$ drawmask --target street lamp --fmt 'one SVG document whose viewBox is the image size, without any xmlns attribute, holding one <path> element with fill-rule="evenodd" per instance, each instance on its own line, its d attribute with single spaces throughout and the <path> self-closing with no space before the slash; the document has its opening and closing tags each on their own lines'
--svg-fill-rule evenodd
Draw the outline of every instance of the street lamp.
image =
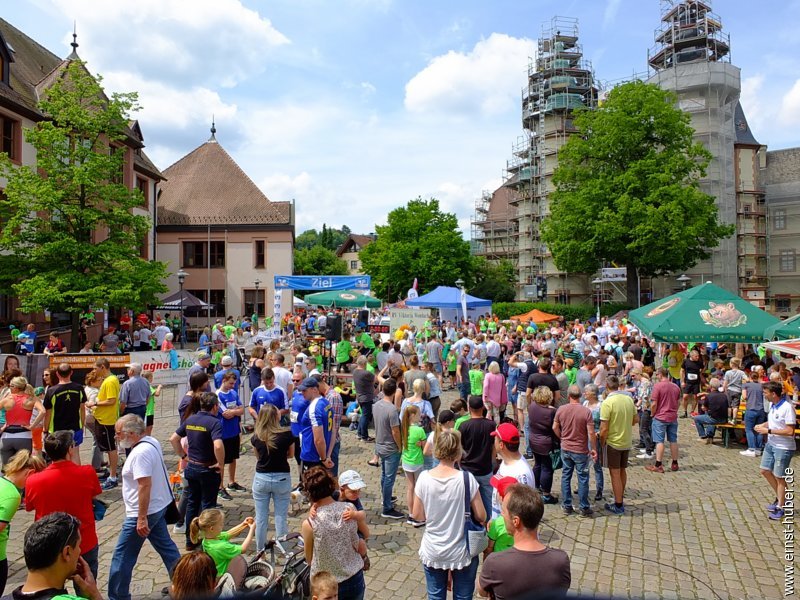
<svg viewBox="0 0 800 600">
<path fill-rule="evenodd" d="M 455 284 L 459 289 L 463 289 L 464 284 L 464 280 L 460 278 L 459 278 L 455 281 Z"/>
<path fill-rule="evenodd" d="M 255 290 L 254 315 L 254 322 L 253 324 L 257 330 L 258 328 L 258 310 L 259 288 L 261 283 L 260 279 L 256 278 L 254 282 Z"/>
<path fill-rule="evenodd" d="M 596 277 L 592 282 L 596 293 L 597 301 L 596 317 L 598 325 L 600 321 L 600 313 L 601 293 L 602 279 Z"/>
<path fill-rule="evenodd" d="M 690 277 L 688 277 L 685 273 L 676 279 L 682 286 L 682 290 L 686 290 L 688 283 L 692 281 Z"/>
<path fill-rule="evenodd" d="M 185 329 L 183 309 L 184 303 L 183 288 L 185 280 L 188 274 L 180 268 L 176 275 L 178 279 L 180 290 L 180 318 L 181 322 L 180 329 L 180 348 L 184 350 L 185 338 Z"/>
</svg>

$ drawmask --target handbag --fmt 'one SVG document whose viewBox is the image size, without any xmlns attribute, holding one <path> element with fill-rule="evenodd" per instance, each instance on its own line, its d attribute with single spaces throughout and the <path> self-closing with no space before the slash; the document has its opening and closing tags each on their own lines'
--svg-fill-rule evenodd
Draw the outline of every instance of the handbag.
<svg viewBox="0 0 800 600">
<path fill-rule="evenodd" d="M 560 447 L 554 449 L 550 451 L 549 455 L 551 460 L 552 468 L 554 471 L 562 468 L 563 463 L 561 455 L 561 451 Z"/>
<path fill-rule="evenodd" d="M 170 491 L 171 501 L 166 507 L 165 516 L 165 520 L 168 525 L 174 525 L 180 521 L 180 513 L 174 496 L 172 492 L 172 488 L 169 476 L 164 462 L 162 458 L 162 466 L 169 491 Z M 144 440 L 150 445 L 158 450 L 158 446 Z"/>
<path fill-rule="evenodd" d="M 466 471 L 462 471 L 465 491 L 464 536 L 468 554 L 473 558 L 481 554 L 488 546 L 488 535 L 486 530 L 482 525 L 475 523 L 472 517 L 470 498 L 469 474 Z"/>
</svg>

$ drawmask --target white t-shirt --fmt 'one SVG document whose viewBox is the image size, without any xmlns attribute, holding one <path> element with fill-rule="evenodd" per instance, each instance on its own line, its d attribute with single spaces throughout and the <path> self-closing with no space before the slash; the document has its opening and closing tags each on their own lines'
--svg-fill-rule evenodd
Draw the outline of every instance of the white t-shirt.
<svg viewBox="0 0 800 600">
<path fill-rule="evenodd" d="M 777 404 L 771 406 L 768 415 L 768 427 L 771 429 L 781 429 L 790 424 L 794 429 L 796 425 L 796 414 L 794 406 L 790 401 L 785 400 Z M 777 449 L 792 450 L 796 450 L 796 444 L 794 435 L 788 436 L 782 435 L 768 434 L 768 443 Z"/>
<path fill-rule="evenodd" d="M 164 325 L 160 325 L 155 328 L 154 332 L 156 337 L 157 345 L 160 348 L 164 341 L 166 335 L 171 332 L 169 328 Z"/>
<path fill-rule="evenodd" d="M 472 558 L 468 555 L 464 538 L 464 515 L 465 493 L 462 471 L 448 478 L 441 479 L 431 476 L 429 471 L 423 471 L 420 475 L 414 490 L 416 496 L 422 501 L 425 511 L 426 525 L 419 551 L 419 555 L 424 566 L 446 570 L 461 569 L 470 564 Z M 469 499 L 473 500 L 478 494 L 479 485 L 471 473 L 467 473 L 470 489 Z"/>
<path fill-rule="evenodd" d="M 161 444 L 154 438 L 146 435 L 132 450 L 125 461 L 122 471 L 122 494 L 126 512 L 126 517 L 138 517 L 139 489 L 137 479 L 150 476 L 152 483 L 149 506 L 147 514 L 153 514 L 167 507 L 173 499 L 169 485 L 162 455 Z"/>
<path fill-rule="evenodd" d="M 520 483 L 535 488 L 535 478 L 530 466 L 525 459 L 521 459 L 510 462 L 502 461 L 496 474 L 497 478 L 509 477 L 513 477 Z M 501 514 L 501 507 L 502 501 L 496 489 L 493 488 L 492 499 L 492 513 L 491 518 L 495 518 Z"/>
<path fill-rule="evenodd" d="M 282 388 L 287 395 L 288 396 L 289 385 L 292 383 L 292 372 L 284 367 L 273 367 L 273 371 L 275 378 L 275 382 L 277 386 Z"/>
</svg>

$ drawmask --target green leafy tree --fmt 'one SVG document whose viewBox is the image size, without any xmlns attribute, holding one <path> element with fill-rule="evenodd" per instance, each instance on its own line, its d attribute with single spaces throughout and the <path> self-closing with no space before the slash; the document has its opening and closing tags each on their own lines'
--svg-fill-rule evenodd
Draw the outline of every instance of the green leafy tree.
<svg viewBox="0 0 800 600">
<path fill-rule="evenodd" d="M 295 241 L 295 250 L 305 249 L 309 249 L 316 245 L 319 241 L 319 234 L 316 229 L 309 229 L 298 235 Z"/>
<path fill-rule="evenodd" d="M 376 227 L 377 239 L 362 250 L 359 255 L 363 271 L 372 277 L 372 288 L 376 296 L 393 300 L 400 296 L 404 298 L 414 279 L 418 279 L 420 294 L 425 293 L 440 285 L 452 285 L 460 278 L 471 282 L 473 264 L 468 242 L 462 238 L 456 215 L 440 211 L 438 200 L 418 198 L 409 202 L 407 206 L 397 208 L 389 213 L 387 225 Z"/>
<path fill-rule="evenodd" d="M 345 225 L 341 229 L 329 228 L 327 224 L 323 224 L 323 228 L 321 233 L 314 229 L 307 230 L 297 236 L 295 243 L 295 249 L 307 249 L 319 244 L 328 249 L 334 251 L 347 239 L 351 232 L 350 228 Z"/>
<path fill-rule="evenodd" d="M 483 257 L 473 257 L 473 284 L 468 290 L 469 294 L 477 297 L 489 299 L 495 302 L 512 302 L 515 297 L 515 285 L 516 277 L 514 265 L 509 261 L 504 259 L 496 263 L 490 262 Z"/>
<path fill-rule="evenodd" d="M 165 264 L 140 259 L 140 248 L 150 229 L 149 217 L 132 214 L 132 209 L 143 205 L 142 193 L 124 186 L 121 177 L 129 112 L 137 108 L 137 94 L 115 94 L 108 98 L 100 86 L 100 79 L 92 76 L 80 61 L 72 61 L 40 101 L 40 109 L 48 118 L 25 132 L 26 140 L 36 149 L 36 166 L 14 166 L 5 154 L 0 156 L 0 174 L 7 178 L 5 195 L 0 201 L 0 218 L 4 224 L 0 236 L 0 286 L 17 294 L 22 312 L 33 312 L 47 309 L 70 313 L 72 323 L 72 349 L 77 347 L 78 314 L 88 308 L 100 306 L 140 308 L 155 301 L 157 294 L 167 290 L 162 281 L 166 275 Z"/>
<path fill-rule="evenodd" d="M 311 248 L 296 250 L 294 254 L 294 272 L 299 275 L 346 275 L 349 273 L 347 263 L 336 256 L 335 252 L 324 247 L 318 244 Z"/>
<path fill-rule="evenodd" d="M 551 197 L 550 215 L 542 223 L 542 239 L 548 245 L 559 268 L 571 272 L 593 272 L 604 262 L 612 262 L 627 267 L 627 303 L 637 306 L 637 275 L 652 276 L 685 270 L 710 256 L 709 250 L 734 232 L 733 226 L 720 223 L 713 197 L 701 191 L 698 186 L 712 155 L 695 141 L 689 117 L 675 106 L 676 96 L 655 86 L 636 81 L 613 88 L 601 108 L 577 113 L 573 122 L 581 134 L 572 136 L 559 152 L 559 162 L 554 175 L 556 190 Z"/>
</svg>

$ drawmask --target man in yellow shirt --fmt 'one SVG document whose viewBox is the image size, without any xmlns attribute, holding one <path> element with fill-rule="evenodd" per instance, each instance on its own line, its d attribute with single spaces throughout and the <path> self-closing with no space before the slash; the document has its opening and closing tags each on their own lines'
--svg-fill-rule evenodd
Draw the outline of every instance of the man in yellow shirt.
<svg viewBox="0 0 800 600">
<path fill-rule="evenodd" d="M 616 375 L 609 375 L 606 380 L 606 388 L 608 395 L 601 405 L 600 412 L 600 439 L 601 445 L 605 450 L 606 464 L 610 473 L 614 498 L 614 503 L 605 503 L 605 509 L 613 514 L 624 515 L 624 493 L 627 481 L 627 470 L 629 453 L 632 446 L 632 427 L 639 421 L 633 398 L 626 393 L 619 391 L 620 381 Z"/>
<path fill-rule="evenodd" d="M 108 453 L 109 469 L 109 476 L 101 486 L 104 491 L 117 487 L 117 470 L 118 456 L 115 437 L 115 424 L 119 416 L 120 381 L 110 370 L 110 364 L 107 358 L 99 358 L 95 363 L 95 369 L 103 380 L 97 398 L 97 402 L 94 414 L 96 425 L 95 434 L 100 451 Z"/>
</svg>

